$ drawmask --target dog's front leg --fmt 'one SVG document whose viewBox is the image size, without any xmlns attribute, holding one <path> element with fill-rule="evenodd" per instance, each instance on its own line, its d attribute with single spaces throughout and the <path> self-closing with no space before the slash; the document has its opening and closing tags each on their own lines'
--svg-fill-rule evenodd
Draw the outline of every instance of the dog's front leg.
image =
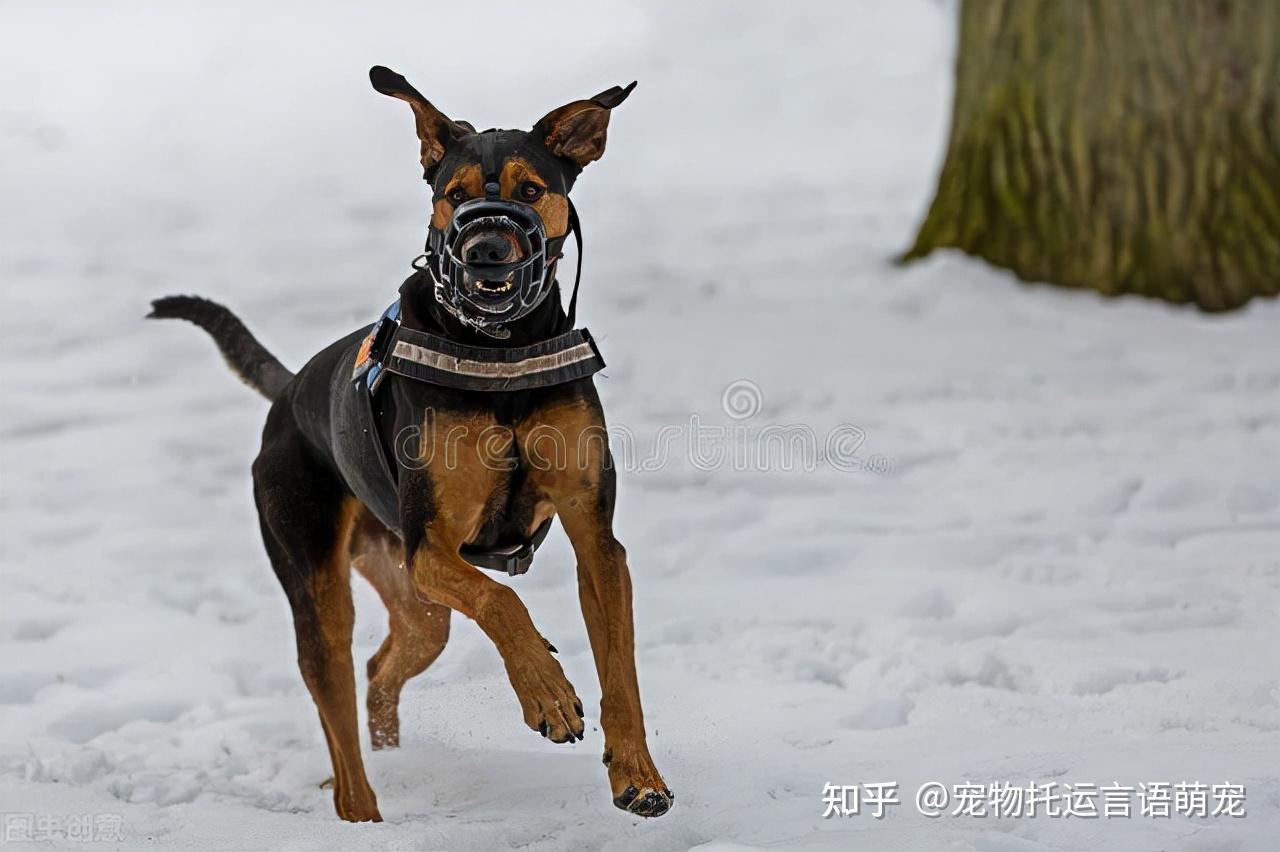
<svg viewBox="0 0 1280 852">
<path fill-rule="evenodd" d="M 401 484 L 402 527 L 413 589 L 420 597 L 450 608 L 473 620 L 496 645 L 518 698 L 526 725 L 559 743 L 582 738 L 584 730 L 581 703 L 515 591 L 483 574 L 459 555 L 460 546 L 474 537 L 482 522 L 484 508 L 494 491 L 503 487 L 504 472 L 488 460 L 503 457 L 513 436 L 495 431 L 490 421 L 478 417 L 469 421 L 455 414 L 448 423 L 429 423 L 423 431 L 423 469 L 406 471 Z"/>
<path fill-rule="evenodd" d="M 625 551 L 595 507 L 599 503 L 596 494 L 556 504 L 576 553 L 580 601 L 602 689 L 601 725 L 605 734 L 604 759 L 608 767 L 615 805 L 642 816 L 658 816 L 669 810 L 673 797 L 657 769 L 648 750 L 635 664 L 631 582 Z"/>
<path fill-rule="evenodd" d="M 532 477 L 552 500 L 575 551 L 581 605 L 601 685 L 601 723 L 605 736 L 604 760 L 608 768 L 614 803 L 620 808 L 645 817 L 657 817 L 668 811 L 674 798 L 649 754 L 636 672 L 631 580 L 625 551 L 612 532 L 616 477 L 604 435 L 604 425 L 597 401 L 590 399 L 539 412 L 537 425 L 519 432 L 525 457 L 530 460 Z"/>
<path fill-rule="evenodd" d="M 513 590 L 482 574 L 459 556 L 455 545 L 451 547 L 426 546 L 419 548 L 412 560 L 413 583 L 420 595 L 470 617 L 494 643 L 503 659 L 510 681 L 520 703 L 526 725 L 558 743 L 582 740 L 584 732 L 582 705 L 559 663 L 551 654 L 547 644 L 535 627 L 524 605 Z"/>
</svg>

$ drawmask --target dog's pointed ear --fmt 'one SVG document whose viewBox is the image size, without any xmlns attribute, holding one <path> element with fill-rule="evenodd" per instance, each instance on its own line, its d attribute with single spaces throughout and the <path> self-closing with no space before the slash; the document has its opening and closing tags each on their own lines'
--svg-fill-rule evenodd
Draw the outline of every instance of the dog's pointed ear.
<svg viewBox="0 0 1280 852">
<path fill-rule="evenodd" d="M 435 107 L 402 76 L 384 66 L 373 66 L 369 73 L 371 83 L 378 92 L 403 100 L 410 105 L 414 113 L 417 133 L 421 143 L 421 162 L 428 176 L 444 156 L 448 145 L 453 141 L 474 131 L 468 123 L 453 121 Z"/>
<path fill-rule="evenodd" d="M 610 111 L 624 101 L 636 86 L 634 81 L 626 87 L 615 86 L 587 100 L 574 101 L 550 112 L 535 124 L 534 131 L 543 135 L 545 145 L 555 155 L 569 158 L 582 167 L 600 158 L 605 148 Z"/>
</svg>

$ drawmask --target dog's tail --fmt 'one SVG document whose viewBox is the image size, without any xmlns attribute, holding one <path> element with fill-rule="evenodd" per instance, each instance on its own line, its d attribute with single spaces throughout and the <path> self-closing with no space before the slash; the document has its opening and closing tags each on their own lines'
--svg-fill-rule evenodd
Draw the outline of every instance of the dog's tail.
<svg viewBox="0 0 1280 852">
<path fill-rule="evenodd" d="M 210 334 L 230 367 L 244 382 L 270 400 L 274 400 L 293 377 L 292 373 L 258 341 L 238 317 L 223 305 L 195 296 L 170 296 L 154 300 L 148 318 L 161 319 L 173 318 L 186 320 L 200 327 Z"/>
</svg>

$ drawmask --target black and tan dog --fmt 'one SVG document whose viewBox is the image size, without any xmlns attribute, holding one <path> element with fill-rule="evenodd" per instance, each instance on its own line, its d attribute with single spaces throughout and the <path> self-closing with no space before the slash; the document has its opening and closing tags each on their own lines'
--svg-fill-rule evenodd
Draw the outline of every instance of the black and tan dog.
<svg viewBox="0 0 1280 852">
<path fill-rule="evenodd" d="M 635 666 L 631 583 L 625 551 L 614 535 L 615 474 L 603 435 L 604 417 L 591 377 L 534 389 L 495 392 L 452 388 L 391 375 L 377 392 L 373 436 L 360 427 L 363 400 L 351 381 L 369 326 L 318 352 L 295 376 L 279 363 L 226 308 L 196 297 L 170 297 L 153 302 L 153 317 L 187 319 L 208 330 L 237 374 L 272 401 L 252 478 L 265 546 L 292 608 L 301 673 L 318 709 L 333 764 L 335 806 L 340 817 L 354 822 L 382 819 L 362 762 L 351 646 L 353 621 L 350 567 L 369 580 L 390 612 L 390 633 L 368 663 L 368 721 L 374 749 L 399 745 L 398 700 L 404 683 L 434 662 L 446 643 L 452 610 L 473 619 L 493 642 L 504 662 L 527 726 L 558 743 L 584 738 L 582 703 L 517 594 L 463 558 L 465 549 L 526 541 L 557 515 L 576 554 L 579 597 L 602 689 L 600 720 L 613 800 L 620 808 L 647 817 L 665 814 L 674 799 L 648 752 Z M 459 206 L 483 196 L 519 203 L 535 213 L 548 243 L 558 246 L 570 229 L 569 191 L 582 168 L 603 155 L 610 112 L 632 90 L 619 88 L 552 110 L 529 131 L 477 131 L 445 116 L 397 74 L 379 66 L 370 73 L 375 89 L 409 103 L 415 117 L 423 166 L 433 191 L 432 226 L 444 229 Z M 527 347 L 569 331 L 557 286 L 529 312 L 504 326 L 501 341 L 445 308 L 431 275 L 419 270 L 400 288 L 400 325 L 474 348 Z M 396 449 L 392 512 L 372 510 L 369 484 L 377 479 L 371 448 L 379 439 Z M 471 241 L 497 261 L 518 260 L 527 247 L 500 231 Z M 568 452 L 539 452 L 535 444 L 548 434 Z M 548 253 L 546 276 L 553 283 L 557 253 Z M 411 453 L 403 450 L 406 431 L 417 438 Z"/>
</svg>

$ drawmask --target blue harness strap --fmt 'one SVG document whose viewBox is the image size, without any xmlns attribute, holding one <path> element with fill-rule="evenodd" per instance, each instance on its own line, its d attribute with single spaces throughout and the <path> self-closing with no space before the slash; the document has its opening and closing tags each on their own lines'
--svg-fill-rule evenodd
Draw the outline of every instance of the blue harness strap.
<svg viewBox="0 0 1280 852">
<path fill-rule="evenodd" d="M 352 379 L 358 385 L 364 380 L 363 384 L 370 390 L 375 390 L 382 371 L 381 355 L 386 349 L 386 343 L 389 337 L 399 326 L 401 311 L 401 303 L 398 298 L 384 311 L 369 333 L 362 342 L 354 363 Z"/>
</svg>

